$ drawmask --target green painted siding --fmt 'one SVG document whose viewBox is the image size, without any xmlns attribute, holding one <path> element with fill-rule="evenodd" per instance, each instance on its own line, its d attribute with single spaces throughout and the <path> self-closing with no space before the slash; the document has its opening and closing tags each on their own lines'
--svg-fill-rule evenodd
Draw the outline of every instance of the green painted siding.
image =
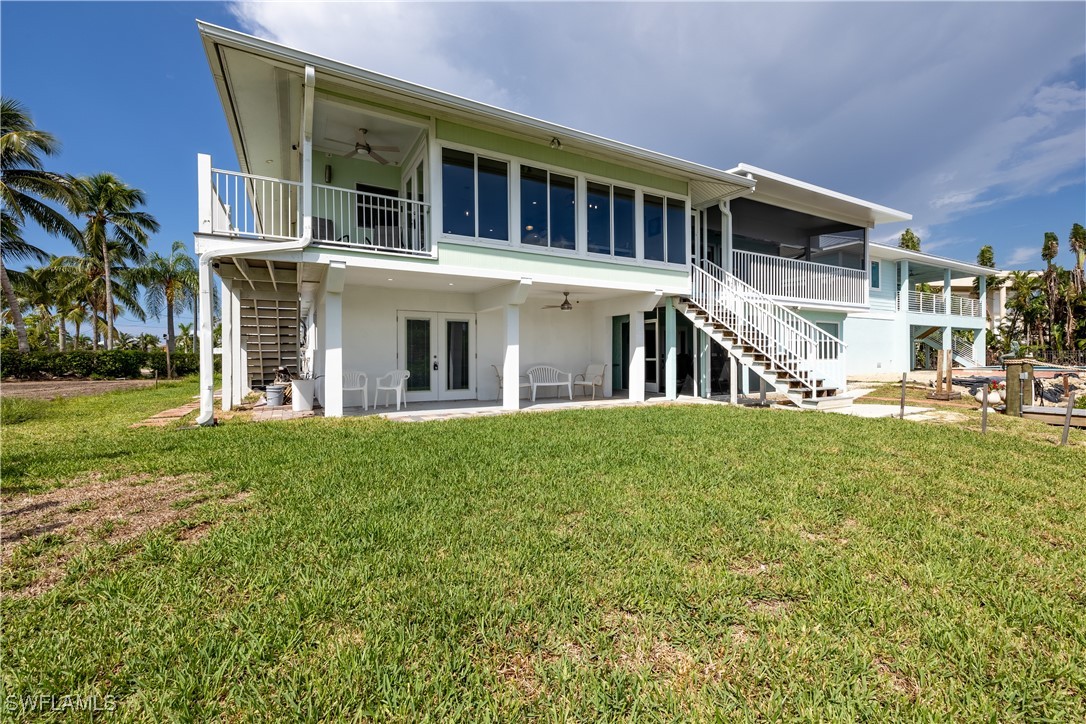
<svg viewBox="0 0 1086 724">
<path fill-rule="evenodd" d="M 472 268 L 500 270 L 530 277 L 542 275 L 567 277 L 572 283 L 576 280 L 606 280 L 609 284 L 621 286 L 661 288 L 666 292 L 679 293 L 688 291 L 689 275 L 686 269 L 664 269 L 646 266 L 628 265 L 612 261 L 601 261 L 576 257 L 519 251 L 514 248 L 493 248 L 451 243 L 443 241 L 438 246 L 440 265 Z"/>
<path fill-rule="evenodd" d="M 552 149 L 543 144 L 537 144 L 501 135 L 493 132 L 438 119 L 436 127 L 438 139 L 482 149 L 600 177 L 652 188 L 680 196 L 688 196 L 688 183 L 684 181 L 561 150 Z"/>
<path fill-rule="evenodd" d="M 325 166 L 330 165 L 332 169 L 332 181 L 328 185 L 354 191 L 357 183 L 399 190 L 401 178 L 401 167 L 392 165 L 383 165 L 359 159 L 327 154 L 323 152 L 315 152 L 313 160 L 313 183 L 325 185 Z"/>
</svg>

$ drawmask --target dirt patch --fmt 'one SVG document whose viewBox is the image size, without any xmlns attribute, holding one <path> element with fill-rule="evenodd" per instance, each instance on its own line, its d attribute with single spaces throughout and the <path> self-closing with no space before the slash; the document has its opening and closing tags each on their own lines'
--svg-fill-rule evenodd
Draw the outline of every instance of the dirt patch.
<svg viewBox="0 0 1086 724">
<path fill-rule="evenodd" d="M 20 575 L 15 575 L 14 585 L 5 580 L 5 588 L 17 589 L 18 595 L 35 595 L 48 589 L 63 577 L 66 563 L 81 550 L 91 546 L 125 542 L 193 515 L 193 507 L 205 502 L 237 503 L 249 494 L 231 495 L 195 476 L 154 477 L 146 474 L 105 481 L 98 473 L 87 483 L 68 486 L 41 494 L 17 497 L 3 501 L 1 511 L 3 526 L 0 535 L 0 563 L 6 571 L 19 573 L 26 585 L 20 585 Z M 178 533 L 177 539 L 187 541 L 197 540 L 209 532 L 214 523 L 205 520 Z"/>
<path fill-rule="evenodd" d="M 910 678 L 896 671 L 885 661 L 877 657 L 874 662 L 876 671 L 888 682 L 891 689 L 897 694 L 905 697 L 914 702 L 919 697 L 919 687 L 917 683 Z"/>
<path fill-rule="evenodd" d="M 50 400 L 60 397 L 72 397 L 93 395 L 116 391 L 148 387 L 156 384 L 155 380 L 66 380 L 32 381 L 4 381 L 0 386 L 0 396 Z"/>
<path fill-rule="evenodd" d="M 779 618 L 785 615 L 790 607 L 790 602 L 781 600 L 756 600 L 747 602 L 747 608 L 754 613 L 771 618 Z"/>
</svg>

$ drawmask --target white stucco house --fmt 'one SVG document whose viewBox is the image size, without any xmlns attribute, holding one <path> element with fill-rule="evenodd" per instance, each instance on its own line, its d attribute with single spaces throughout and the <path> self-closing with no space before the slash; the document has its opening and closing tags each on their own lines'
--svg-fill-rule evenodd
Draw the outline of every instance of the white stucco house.
<svg viewBox="0 0 1086 724">
<path fill-rule="evenodd" d="M 198 226 L 195 237 L 200 273 L 200 321 L 210 326 L 213 283 L 222 283 L 222 406 L 228 410 L 249 391 L 269 384 L 278 366 L 313 374 L 325 416 L 339 416 L 364 403 L 359 389 L 344 389 L 344 372 L 366 372 L 371 402 L 376 378 L 394 370 L 407 370 L 406 400 L 490 400 L 512 410 L 522 406 L 520 379 L 536 364 L 576 373 L 594 363 L 607 365 L 600 394 L 639 400 L 656 393 L 674 399 L 685 384 L 698 395 L 735 393 L 765 383 L 804 407 L 834 404 L 850 372 L 907 370 L 918 332 L 950 343 L 951 329 L 982 326 L 984 301 L 916 293 L 916 283 L 981 272 L 974 265 L 873 245 L 867 236 L 875 224 L 908 220 L 907 214 L 744 164 L 725 171 L 646 150 L 342 64 L 202 22 L 199 28 L 237 154 L 237 171 L 202 154 L 198 158 Z M 213 353 L 210 332 L 201 334 L 202 423 L 212 420 Z"/>
</svg>

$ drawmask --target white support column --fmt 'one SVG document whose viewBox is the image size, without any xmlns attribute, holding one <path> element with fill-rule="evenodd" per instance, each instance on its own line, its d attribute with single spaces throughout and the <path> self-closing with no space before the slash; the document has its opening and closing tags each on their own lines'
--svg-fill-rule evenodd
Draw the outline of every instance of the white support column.
<svg viewBox="0 0 1086 724">
<path fill-rule="evenodd" d="M 519 342 L 520 312 L 520 305 L 508 304 L 503 307 L 505 350 L 503 364 L 503 376 L 502 408 L 508 410 L 520 410 L 520 346 Z"/>
<path fill-rule="evenodd" d="M 665 304 L 665 394 L 667 400 L 676 400 L 678 395 L 677 373 L 676 322 L 676 316 L 673 297 L 666 297 Z"/>
<path fill-rule="evenodd" d="M 730 353 L 728 356 L 730 367 L 730 402 L 733 406 L 738 404 L 738 384 L 739 370 L 743 368 L 738 363 L 737 357 Z"/>
<path fill-rule="evenodd" d="M 900 368 L 897 372 L 911 372 L 915 356 L 912 339 L 912 332 L 909 320 L 909 296 L 912 289 L 910 278 L 909 262 L 905 260 L 898 262 L 899 272 L 899 291 L 898 318 L 903 326 L 903 330 L 899 331 L 899 341 L 902 363 Z"/>
<path fill-rule="evenodd" d="M 343 354 L 342 293 L 327 291 L 324 297 L 325 316 L 324 343 L 325 362 L 324 367 L 324 396 L 323 405 L 325 417 L 341 417 L 343 413 L 343 392 L 342 388 Z"/>
<path fill-rule="evenodd" d="M 945 314 L 951 314 L 952 285 L 951 270 L 948 268 L 944 270 L 943 290 L 943 294 Z"/>
<path fill-rule="evenodd" d="M 205 255 L 200 258 L 198 266 L 198 277 L 199 343 L 201 411 L 199 419 L 202 424 L 211 424 L 213 417 L 214 379 L 214 365 L 212 323 L 213 316 L 212 303 L 212 291 L 213 277 L 210 259 Z"/>
<path fill-rule="evenodd" d="M 345 282 L 346 266 L 344 262 L 331 262 L 324 283 L 324 327 L 323 334 L 324 368 L 323 405 L 325 417 L 341 417 L 343 413 L 343 309 L 342 294 Z"/>
<path fill-rule="evenodd" d="M 227 283 L 224 279 L 221 283 L 221 295 L 220 293 L 222 330 L 221 337 L 221 406 L 224 411 L 231 410 L 235 404 L 233 375 L 235 366 L 234 359 L 236 347 L 235 338 L 235 330 L 233 326 L 233 296 Z"/>
<path fill-rule="evenodd" d="M 645 377 L 646 369 L 644 311 L 636 310 L 630 313 L 630 364 L 628 372 L 628 386 L 629 400 L 642 403 L 646 399 L 645 384 Z"/>
<path fill-rule="evenodd" d="M 242 304 L 239 289 L 231 289 L 232 302 L 231 306 L 234 350 L 232 379 L 233 385 L 233 399 L 239 403 L 251 392 L 248 383 L 247 342 L 242 332 L 241 317 L 241 308 Z"/>
</svg>

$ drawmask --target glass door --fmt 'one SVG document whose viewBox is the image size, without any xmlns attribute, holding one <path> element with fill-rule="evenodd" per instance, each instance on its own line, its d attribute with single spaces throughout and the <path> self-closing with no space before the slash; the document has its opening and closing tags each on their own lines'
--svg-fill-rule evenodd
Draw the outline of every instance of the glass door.
<svg viewBox="0 0 1086 724">
<path fill-rule="evenodd" d="M 431 312 L 399 312 L 399 358 L 403 367 L 411 373 L 407 383 L 407 400 L 412 401 L 474 399 L 476 395 L 475 385 L 474 316 Z"/>
</svg>

